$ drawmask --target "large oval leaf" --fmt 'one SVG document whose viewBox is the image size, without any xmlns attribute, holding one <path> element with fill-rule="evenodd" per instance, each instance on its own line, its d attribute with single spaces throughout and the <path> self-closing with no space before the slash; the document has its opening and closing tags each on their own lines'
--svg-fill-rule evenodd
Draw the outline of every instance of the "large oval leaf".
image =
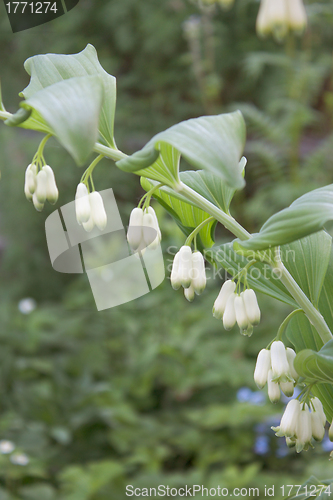
<svg viewBox="0 0 333 500">
<path fill-rule="evenodd" d="M 76 77 L 91 76 L 98 76 L 103 86 L 103 103 L 99 120 L 99 125 L 100 141 L 106 145 L 111 147 L 115 147 L 113 135 L 114 135 L 114 120 L 116 100 L 116 79 L 105 71 L 100 64 L 98 59 L 96 50 L 92 45 L 88 44 L 84 50 L 77 54 L 68 55 L 58 54 L 46 54 L 34 56 L 26 60 L 24 66 L 31 78 L 29 85 L 19 94 L 28 100 L 39 91 L 56 83 Z"/>
<path fill-rule="evenodd" d="M 98 136 L 98 124 L 102 100 L 102 87 L 101 82 L 98 76 L 87 76 L 65 80 L 47 87 L 34 94 L 27 100 L 22 102 L 21 106 L 28 110 L 32 110 L 32 118 L 35 112 L 40 115 L 60 141 L 60 142 L 68 151 L 79 165 L 83 164 L 92 151 Z"/>
<path fill-rule="evenodd" d="M 125 159 L 118 161 L 117 166 L 124 171 L 137 172 L 142 176 L 153 178 L 161 182 L 160 178 L 152 177 L 150 173 L 142 169 L 142 154 L 146 157 L 150 156 L 144 153 L 159 148 L 160 142 L 168 144 L 177 150 L 193 167 L 206 170 L 222 178 L 231 188 L 238 189 L 242 188 L 245 184 L 239 164 L 245 141 L 245 125 L 241 112 L 201 117 L 182 122 L 154 136 L 142 150 Z M 163 176 L 165 169 L 169 169 L 168 165 L 154 163 L 154 170 Z"/>
<path fill-rule="evenodd" d="M 288 207 L 269 218 L 258 233 L 254 235 L 248 240 L 239 242 L 239 245 L 243 248 L 255 250 L 262 250 L 269 247 L 278 246 L 294 241 L 321 230 L 327 222 L 333 219 L 333 184 L 332 184 L 307 193 L 299 198 Z"/>
</svg>

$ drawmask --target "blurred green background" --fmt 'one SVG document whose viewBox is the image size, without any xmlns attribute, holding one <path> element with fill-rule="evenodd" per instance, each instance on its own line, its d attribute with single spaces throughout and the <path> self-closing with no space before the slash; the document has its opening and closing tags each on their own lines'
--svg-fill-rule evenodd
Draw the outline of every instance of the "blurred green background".
<svg viewBox="0 0 333 500">
<path fill-rule="evenodd" d="M 65 275 L 52 271 L 43 230 L 45 219 L 55 208 L 49 206 L 40 214 L 26 200 L 23 193 L 24 173 L 42 137 L 35 133 L 0 126 L 0 250 L 1 254 L 0 321 L 0 439 L 15 443 L 14 453 L 0 453 L 0 500 L 125 500 L 125 485 L 150 488 L 162 484 L 177 487 L 196 484 L 212 487 L 275 487 L 275 498 L 282 498 L 279 487 L 286 484 L 300 484 L 313 473 L 323 479 L 332 474 L 327 452 L 332 448 L 327 439 L 313 450 L 298 455 L 285 447 L 283 438 L 276 438 L 270 428 L 280 417 L 284 403 L 275 406 L 268 402 L 265 391 L 257 392 L 252 376 L 257 352 L 270 341 L 290 308 L 263 296 L 259 297 L 263 320 L 251 339 L 243 338 L 237 331 L 225 332 L 221 323 L 212 317 L 211 308 L 224 277 L 209 280 L 206 292 L 189 305 L 180 292 L 172 291 L 168 278 L 157 290 L 131 303 L 99 313 L 96 309 L 86 276 Z M 306 191 L 332 182 L 333 133 L 332 128 L 333 94 L 332 68 L 333 12 L 331 1 L 306 2 L 310 28 L 300 40 L 290 36 L 284 44 L 258 39 L 254 28 L 259 4 L 258 0 L 237 0 L 228 12 L 217 6 L 204 8 L 192 0 L 82 0 L 65 16 L 43 26 L 12 35 L 3 4 L 0 8 L 0 72 L 4 103 L 9 111 L 17 111 L 18 94 L 30 81 L 22 62 L 32 55 L 49 52 L 76 53 L 90 43 L 96 47 L 103 67 L 117 78 L 118 96 L 115 131 L 118 147 L 128 154 L 140 148 L 156 133 L 186 118 L 241 109 L 248 125 L 246 189 L 236 195 L 231 211 L 248 230 L 256 232 L 268 217 Z M 125 226 L 142 193 L 137 176 L 122 173 L 109 161 L 104 160 L 95 173 L 96 190 L 113 187 Z M 56 141 L 48 141 L 45 158 L 55 171 L 60 194 L 57 207 L 72 200 L 82 172 Z M 182 244 L 184 239 L 168 215 L 156 207 L 160 221 L 166 265 L 170 270 L 174 249 Z M 217 229 L 218 240 L 232 239 L 226 231 Z"/>
</svg>

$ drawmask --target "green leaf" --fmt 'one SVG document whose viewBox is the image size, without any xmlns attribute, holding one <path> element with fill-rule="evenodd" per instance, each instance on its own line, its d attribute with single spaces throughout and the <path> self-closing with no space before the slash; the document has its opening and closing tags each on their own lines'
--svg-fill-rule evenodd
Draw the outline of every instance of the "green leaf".
<svg viewBox="0 0 333 500">
<path fill-rule="evenodd" d="M 162 141 L 155 144 L 156 148 L 150 149 L 144 149 L 136 153 L 135 159 L 133 155 L 126 160 L 128 166 L 133 165 L 137 175 L 168 185 L 172 185 L 176 182 L 178 182 L 179 171 L 180 153 L 174 148 L 168 144 Z M 136 170 L 138 165 L 140 165 L 140 170 Z"/>
<path fill-rule="evenodd" d="M 308 349 L 303 350 L 298 353 L 295 359 L 295 367 L 299 374 L 311 381 L 320 381 L 333 383 L 333 338 L 323 346 L 318 352 Z"/>
<path fill-rule="evenodd" d="M 149 157 L 148 152 L 160 148 L 161 143 L 166 143 L 174 148 L 194 167 L 208 171 L 222 178 L 231 188 L 240 189 L 245 185 L 239 163 L 245 143 L 245 125 L 241 112 L 201 117 L 179 123 L 153 137 L 142 150 L 125 159 L 118 161 L 117 166 L 124 171 L 135 172 L 142 176 L 161 181 L 156 175 L 165 175 L 171 168 L 167 162 L 153 164 L 156 176 L 152 177 L 151 172 L 142 171 L 142 155 Z"/>
<path fill-rule="evenodd" d="M 282 258 L 284 263 L 288 270 L 306 295 L 317 308 L 319 298 L 324 281 L 332 251 L 332 237 L 323 230 L 310 236 L 306 237 L 287 245 L 285 245 L 281 248 Z"/>
<path fill-rule="evenodd" d="M 101 82 L 98 76 L 87 76 L 74 78 L 57 83 L 50 86 L 33 94 L 28 100 L 21 103 L 22 107 L 27 110 L 32 110 L 32 117 L 38 119 L 39 115 L 43 118 L 57 137 L 59 141 L 68 151 L 79 165 L 83 164 L 92 151 L 98 136 L 98 123 L 102 99 L 102 87 Z M 38 115 L 34 115 L 36 111 Z"/>
<path fill-rule="evenodd" d="M 75 77 L 96 76 L 100 79 L 103 89 L 103 103 L 99 120 L 99 125 L 100 141 L 104 144 L 111 147 L 115 147 L 114 138 L 114 120 L 116 100 L 116 79 L 105 71 L 100 64 L 98 59 L 96 50 L 92 45 L 88 44 L 84 50 L 77 54 L 70 55 L 54 54 L 37 55 L 26 60 L 24 66 L 31 78 L 29 85 L 19 94 L 26 99 L 29 99 L 41 90 L 54 84 Z"/>
<path fill-rule="evenodd" d="M 326 274 L 320 296 L 319 303 L 319 309 L 331 331 L 333 331 L 333 305 L 332 301 L 333 293 L 333 247 L 331 251 L 328 267 Z"/>
<path fill-rule="evenodd" d="M 277 277 L 273 273 L 270 266 L 264 262 L 258 262 L 250 267 L 247 277 L 248 283 L 255 291 L 264 293 L 293 307 L 297 307 L 296 303 Z M 235 252 L 233 248 L 233 242 L 225 244 L 217 245 L 205 252 L 205 254 L 213 260 L 218 266 L 223 268 L 232 276 L 236 276 L 252 258 L 248 259 L 246 257 Z"/>
<path fill-rule="evenodd" d="M 155 191 L 153 196 L 170 214 L 175 220 L 178 225 L 185 234 L 187 236 L 202 222 L 210 217 L 210 215 L 202 210 L 194 206 L 189 202 L 181 199 L 173 195 L 173 191 L 169 189 L 160 189 Z M 217 222 L 213 220 L 209 222 L 200 230 L 199 235 L 203 246 L 210 248 L 214 243 L 214 230 Z M 141 177 L 141 186 L 147 191 L 153 187 L 153 184 L 147 179 Z"/>
<path fill-rule="evenodd" d="M 299 198 L 287 208 L 277 213 L 267 220 L 259 232 L 246 241 L 239 242 L 240 247 L 255 250 L 260 250 L 274 246 L 278 246 L 289 243 L 321 230 L 327 222 L 333 219 L 333 184 L 332 184 L 307 193 Z"/>
</svg>

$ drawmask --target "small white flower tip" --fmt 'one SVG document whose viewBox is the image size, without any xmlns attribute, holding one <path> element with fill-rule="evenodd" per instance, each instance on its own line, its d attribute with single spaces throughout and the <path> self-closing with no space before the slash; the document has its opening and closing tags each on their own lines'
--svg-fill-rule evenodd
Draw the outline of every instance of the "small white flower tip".
<svg viewBox="0 0 333 500">
<path fill-rule="evenodd" d="M 271 402 L 273 403 L 277 403 L 280 399 L 280 389 L 279 384 L 278 384 L 272 380 L 273 376 L 273 374 L 272 370 L 269 370 L 267 380 L 268 392 L 268 396 Z"/>
<path fill-rule="evenodd" d="M 148 208 L 148 212 L 151 216 L 152 215 L 154 223 L 154 227 L 156 230 L 158 234 L 158 238 L 159 242 L 161 241 L 162 237 L 162 236 L 159 225 L 157 215 L 156 217 L 155 209 L 154 211 L 153 207 L 149 206 Z"/>
<path fill-rule="evenodd" d="M 258 325 L 260 323 L 261 315 L 257 300 L 256 294 L 255 294 L 254 290 L 250 289 L 246 289 L 243 293 L 243 299 L 247 316 L 250 323 L 254 326 Z"/>
<path fill-rule="evenodd" d="M 247 330 L 247 329 L 249 325 L 249 321 L 246 313 L 245 306 L 242 294 L 240 295 L 235 297 L 234 302 L 234 306 L 236 318 L 236 321 L 241 331 L 243 330 Z"/>
<path fill-rule="evenodd" d="M 315 396 L 312 400 L 311 398 L 311 403 L 314 411 L 317 412 L 321 419 L 323 426 L 325 426 L 326 422 L 326 416 L 324 411 L 323 406 L 320 400 L 316 397 Z"/>
<path fill-rule="evenodd" d="M 38 199 L 37 198 L 36 192 L 35 192 L 32 197 L 32 199 L 35 209 L 39 212 L 41 212 L 42 211 L 44 207 L 44 203 L 40 203 Z"/>
<path fill-rule="evenodd" d="M 195 296 L 195 292 L 193 287 L 192 284 L 188 288 L 184 289 L 184 294 L 186 299 L 190 302 L 192 302 L 194 300 Z"/>
<path fill-rule="evenodd" d="M 177 252 L 174 258 L 170 277 L 171 285 L 174 290 L 178 290 L 181 286 L 181 282 L 179 274 L 179 265 L 180 259 L 179 252 Z"/>
<path fill-rule="evenodd" d="M 26 170 L 25 175 L 25 183 L 24 190 L 27 197 L 27 193 L 31 193 L 29 195 L 33 195 L 36 189 L 37 185 L 37 178 L 36 180 L 37 169 L 36 165 L 32 164 L 29 164 Z M 31 197 L 30 199 L 32 199 L 32 196 Z"/>
<path fill-rule="evenodd" d="M 225 311 L 223 315 L 223 325 L 226 330 L 230 330 L 236 323 L 236 316 L 234 304 L 236 296 L 236 294 L 235 293 L 231 293 L 226 303 Z"/>
<path fill-rule="evenodd" d="M 127 235 L 127 239 L 129 244 L 133 250 L 137 250 L 140 246 L 142 239 L 143 212 L 142 208 L 137 207 L 132 210 L 130 215 L 129 224 Z"/>
<path fill-rule="evenodd" d="M 191 275 L 192 279 L 191 283 L 196 294 L 199 295 L 203 292 L 206 286 L 206 282 L 205 263 L 203 255 L 199 251 L 195 251 L 192 255 L 192 268 Z"/>
<path fill-rule="evenodd" d="M 254 380 L 259 389 L 262 389 L 266 385 L 268 377 L 268 373 L 270 369 L 271 365 L 271 355 L 269 349 L 262 349 L 259 353 L 257 359 L 254 374 Z"/>
<path fill-rule="evenodd" d="M 91 210 L 91 215 L 93 219 L 94 225 L 96 225 L 100 231 L 104 230 L 107 224 L 107 215 L 105 210 L 103 201 L 102 197 L 99 192 L 95 191 L 89 194 L 89 199 Z"/>
<path fill-rule="evenodd" d="M 95 225 L 94 222 L 92 215 L 91 215 L 88 220 L 87 222 L 82 222 L 82 226 L 85 231 L 87 232 L 91 232 L 94 228 Z"/>
<path fill-rule="evenodd" d="M 226 281 L 225 281 L 220 290 L 219 294 L 214 303 L 213 309 L 213 313 L 214 317 L 221 320 L 225 311 L 226 304 L 229 297 L 235 290 L 236 286 L 235 282 L 231 281 L 232 280 L 228 280 Z"/>
<path fill-rule="evenodd" d="M 192 257 L 192 251 L 190 247 L 185 245 L 180 248 L 179 253 L 179 276 L 181 284 L 184 288 L 189 288 L 191 284 Z"/>
</svg>

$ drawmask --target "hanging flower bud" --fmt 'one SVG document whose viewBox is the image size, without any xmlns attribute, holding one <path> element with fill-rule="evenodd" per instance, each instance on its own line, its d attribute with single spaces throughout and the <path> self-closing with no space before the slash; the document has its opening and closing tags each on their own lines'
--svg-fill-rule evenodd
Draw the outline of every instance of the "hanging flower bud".
<svg viewBox="0 0 333 500">
<path fill-rule="evenodd" d="M 37 185 L 36 174 L 37 176 L 37 166 L 34 164 L 29 164 L 29 165 L 26 170 L 25 175 L 25 179 L 24 190 L 26 198 L 30 201 L 32 200 L 32 196 L 34 193 L 36 189 Z"/>
<path fill-rule="evenodd" d="M 91 214 L 87 222 L 82 222 L 82 226 L 86 232 L 91 232 L 93 230 L 95 226 L 94 221 L 92 214 Z"/>
<path fill-rule="evenodd" d="M 302 0 L 287 0 L 286 3 L 287 7 L 289 27 L 296 32 L 301 33 L 307 25 L 307 17 L 305 8 Z"/>
<path fill-rule="evenodd" d="M 87 188 L 84 183 L 79 183 L 77 187 L 75 199 L 75 208 L 76 216 L 77 220 L 80 225 L 88 222 L 91 216 L 91 209 L 89 199 L 89 193 Z"/>
<path fill-rule="evenodd" d="M 54 173 L 52 169 L 49 165 L 44 165 L 41 171 L 45 171 L 47 175 L 46 190 L 46 197 L 49 202 L 49 203 L 54 204 L 57 202 L 59 194 L 55 179 Z"/>
<path fill-rule="evenodd" d="M 274 341 L 271 346 L 271 363 L 274 381 L 283 382 L 288 382 L 292 381 L 291 379 L 289 365 L 287 358 L 286 349 L 282 341 Z"/>
<path fill-rule="evenodd" d="M 249 326 L 249 322 L 248 318 L 246 314 L 245 305 L 243 299 L 243 294 L 240 295 L 235 297 L 234 302 L 234 306 L 236 318 L 237 323 L 241 331 L 246 330 L 247 330 L 248 326 Z"/>
<path fill-rule="evenodd" d="M 47 175 L 45 171 L 41 170 L 42 171 L 39 171 L 36 178 L 37 184 L 35 192 L 36 198 L 38 200 L 39 204 L 44 204 L 46 200 L 47 177 Z"/>
<path fill-rule="evenodd" d="M 254 380 L 259 389 L 262 389 L 266 385 L 268 377 L 268 373 L 271 367 L 271 352 L 267 349 L 262 349 L 258 355 L 254 373 Z"/>
<path fill-rule="evenodd" d="M 296 356 L 296 354 L 294 350 L 288 347 L 286 350 L 287 359 L 288 361 L 290 374 L 296 383 L 299 377 L 299 376 L 297 372 L 294 367 L 294 360 Z"/>
<path fill-rule="evenodd" d="M 225 281 L 221 288 L 220 292 L 214 303 L 213 309 L 213 313 L 214 317 L 221 320 L 225 311 L 226 304 L 229 297 L 235 290 L 236 288 L 236 283 L 230 280 L 226 280 L 228 281 Z"/>
<path fill-rule="evenodd" d="M 155 227 L 156 225 L 152 214 L 146 211 L 143 215 L 143 220 L 142 224 L 143 228 L 143 240 L 145 244 L 146 247 L 150 247 L 152 249 L 158 248 L 157 247 L 159 243 L 159 239 L 157 231 Z"/>
<path fill-rule="evenodd" d="M 301 405 L 297 399 L 292 399 L 287 405 L 283 415 L 281 419 L 280 426 L 271 428 L 276 432 L 276 436 L 280 437 L 284 436 L 287 437 L 292 438 L 296 436 L 296 432 L 298 421 L 299 416 L 301 409 Z"/>
<path fill-rule="evenodd" d="M 40 203 L 37 197 L 36 192 L 35 192 L 32 197 L 32 199 L 35 209 L 39 212 L 41 212 L 42 211 L 44 207 L 44 203 Z"/>
<path fill-rule="evenodd" d="M 245 307 L 246 313 L 249 323 L 255 326 L 259 324 L 261 315 L 256 296 L 254 290 L 250 289 L 246 289 L 243 293 L 243 299 Z"/>
<path fill-rule="evenodd" d="M 158 239 L 159 243 L 161 241 L 162 237 L 158 221 L 155 211 L 153 208 L 154 207 L 149 206 L 148 208 L 148 212 L 153 218 L 154 229 L 157 231 Z"/>
<path fill-rule="evenodd" d="M 280 399 L 280 391 L 279 384 L 278 384 L 272 380 L 273 378 L 273 374 L 272 370 L 269 370 L 268 375 L 267 381 L 268 389 L 268 396 L 271 402 L 273 403 L 277 403 Z"/>
<path fill-rule="evenodd" d="M 225 311 L 223 315 L 223 325 L 226 330 L 229 330 L 235 325 L 236 321 L 236 316 L 234 304 L 236 296 L 236 294 L 235 293 L 231 293 L 228 298 L 227 303 L 226 301 Z"/>
<path fill-rule="evenodd" d="M 128 230 L 127 235 L 127 239 L 129 244 L 133 250 L 137 250 L 139 248 L 142 238 L 143 213 L 142 208 L 137 207 L 132 210 L 130 217 Z"/>
<path fill-rule="evenodd" d="M 206 286 L 206 281 L 205 264 L 203 255 L 199 251 L 195 251 L 192 255 L 192 273 L 191 271 L 192 277 L 191 285 L 195 293 L 199 295 L 203 292 Z"/>
<path fill-rule="evenodd" d="M 312 436 L 316 441 L 320 441 L 324 438 L 325 432 L 325 428 L 322 422 L 322 421 L 321 417 L 318 412 L 312 410 L 311 415 L 311 422 Z"/>
<path fill-rule="evenodd" d="M 284 394 L 288 397 L 292 397 L 294 393 L 294 383 L 292 382 L 280 382 L 280 388 Z"/>
<path fill-rule="evenodd" d="M 181 286 L 181 282 L 179 274 L 179 270 L 180 258 L 179 252 L 177 252 L 174 258 L 172 268 L 170 279 L 171 281 L 171 285 L 174 290 L 178 290 Z"/>
<path fill-rule="evenodd" d="M 310 445 L 312 436 L 311 415 L 307 404 L 304 404 L 300 412 L 298 419 L 296 431 L 297 440 L 296 441 L 296 452 L 299 453 L 304 449 L 308 449 L 309 445 Z"/>
<path fill-rule="evenodd" d="M 193 285 L 191 284 L 189 288 L 184 289 L 184 294 L 186 299 L 190 302 L 192 302 L 194 300 L 195 296 L 195 291 Z"/>
<path fill-rule="evenodd" d="M 311 398 L 311 403 L 315 412 L 319 415 L 323 426 L 327 425 L 326 424 L 326 416 L 324 411 L 323 406 L 320 400 L 316 397 L 315 396 L 312 400 Z"/>
<path fill-rule="evenodd" d="M 93 219 L 94 225 L 96 225 L 101 232 L 105 229 L 107 222 L 107 217 L 104 206 L 102 197 L 99 192 L 95 191 L 89 194 L 89 199 L 91 210 L 91 215 Z"/>
<path fill-rule="evenodd" d="M 179 253 L 179 277 L 181 284 L 184 288 L 189 288 L 191 284 L 191 280 L 192 258 L 192 251 L 190 247 L 185 245 L 180 248 Z"/>
</svg>

